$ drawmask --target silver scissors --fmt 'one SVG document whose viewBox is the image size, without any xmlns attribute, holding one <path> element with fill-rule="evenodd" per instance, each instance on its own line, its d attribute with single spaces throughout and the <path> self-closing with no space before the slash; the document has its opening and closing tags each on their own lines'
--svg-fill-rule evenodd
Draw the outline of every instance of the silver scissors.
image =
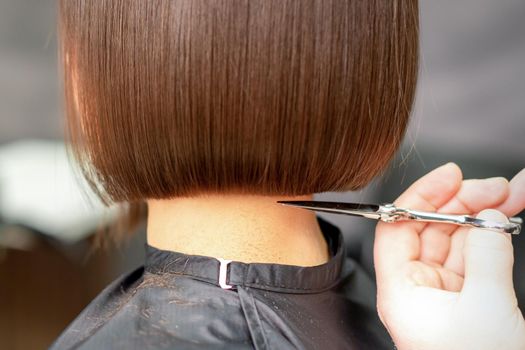
<svg viewBox="0 0 525 350">
<path fill-rule="evenodd" d="M 277 201 L 277 203 L 316 211 L 339 214 L 358 216 L 379 220 L 390 223 L 402 220 L 412 220 L 428 222 L 438 222 L 450 223 L 458 225 L 468 226 L 491 229 L 496 231 L 514 234 L 519 234 L 521 230 L 521 226 L 523 219 L 519 217 L 513 217 L 509 218 L 510 223 L 499 222 L 481 219 L 466 215 L 441 214 L 441 213 L 428 212 L 396 207 L 393 203 L 377 204 L 347 203 L 341 202 L 312 201 Z"/>
</svg>

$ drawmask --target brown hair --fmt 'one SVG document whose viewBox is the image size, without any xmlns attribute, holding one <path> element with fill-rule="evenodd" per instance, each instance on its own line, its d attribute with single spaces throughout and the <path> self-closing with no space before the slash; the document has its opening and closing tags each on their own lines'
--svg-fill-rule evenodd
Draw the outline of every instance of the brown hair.
<svg viewBox="0 0 525 350">
<path fill-rule="evenodd" d="M 61 46 L 69 133 L 85 175 L 104 202 L 130 202 L 192 195 L 204 192 L 294 195 L 359 189 L 384 170 L 400 144 L 406 128 L 415 90 L 418 62 L 418 0 L 63 0 L 59 9 Z"/>
</svg>

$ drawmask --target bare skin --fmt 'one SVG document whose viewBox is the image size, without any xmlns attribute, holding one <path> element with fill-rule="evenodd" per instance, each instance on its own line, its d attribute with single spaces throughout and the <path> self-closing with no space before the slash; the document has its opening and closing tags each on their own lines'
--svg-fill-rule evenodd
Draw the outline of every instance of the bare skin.
<svg viewBox="0 0 525 350">
<path fill-rule="evenodd" d="M 374 257 L 378 290 L 377 301 L 379 315 L 399 350 L 461 350 L 465 349 L 488 350 L 498 349 L 513 350 L 525 350 L 525 321 L 518 305 L 513 283 L 513 248 L 510 234 L 487 230 L 439 223 L 401 222 L 389 224 L 379 222 L 376 229 Z M 474 179 L 463 180 L 461 169 L 453 162 L 432 171 L 414 183 L 394 203 L 399 206 L 434 212 L 468 214 L 488 220 L 507 222 L 508 218 L 521 212 L 525 207 L 525 169 L 521 171 L 509 182 L 504 178 Z"/>
<path fill-rule="evenodd" d="M 148 216 L 147 243 L 156 248 L 190 254 L 216 257 L 249 263 L 255 262 L 284 264 L 302 266 L 313 266 L 325 263 L 329 260 L 329 250 L 318 223 L 314 212 L 284 206 L 275 202 L 279 200 L 312 200 L 312 195 L 292 197 L 281 196 L 277 197 L 248 195 L 206 195 L 195 197 L 180 197 L 168 200 L 148 200 Z"/>
</svg>

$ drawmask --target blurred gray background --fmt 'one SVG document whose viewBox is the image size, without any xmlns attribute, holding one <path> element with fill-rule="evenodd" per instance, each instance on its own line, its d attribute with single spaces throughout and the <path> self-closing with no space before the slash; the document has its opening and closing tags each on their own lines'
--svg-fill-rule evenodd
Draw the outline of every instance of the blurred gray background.
<svg viewBox="0 0 525 350">
<path fill-rule="evenodd" d="M 62 138 L 62 127 L 59 99 L 57 68 L 55 15 L 55 0 L 0 0 L 0 144 L 19 139 L 35 137 L 42 138 Z"/>
<path fill-rule="evenodd" d="M 420 0 L 422 57 L 417 97 L 411 124 L 404 143 L 386 176 L 376 180 L 365 190 L 355 193 L 324 193 L 316 198 L 355 201 L 392 201 L 415 180 L 436 167 L 449 161 L 455 161 L 463 170 L 465 178 L 479 178 L 495 176 L 511 177 L 525 166 L 525 20 L 525 0 L 439 0 Z M 0 248 L 0 348 L 18 349 L 41 348 L 47 346 L 84 306 L 116 275 L 141 264 L 143 235 L 138 235 L 118 250 L 93 253 L 89 248 L 90 239 L 66 246 L 40 235 L 31 249 Z M 28 139 L 61 140 L 63 127 L 57 68 L 55 14 L 55 0 L 0 0 L 0 148 L 14 141 Z M 362 261 L 366 270 L 373 276 L 372 251 L 374 222 L 363 219 L 327 215 L 328 219 L 341 227 L 346 235 L 349 254 Z M 525 280 L 519 277 L 525 268 L 525 238 L 515 236 L 515 282 L 521 308 L 525 303 Z"/>
</svg>

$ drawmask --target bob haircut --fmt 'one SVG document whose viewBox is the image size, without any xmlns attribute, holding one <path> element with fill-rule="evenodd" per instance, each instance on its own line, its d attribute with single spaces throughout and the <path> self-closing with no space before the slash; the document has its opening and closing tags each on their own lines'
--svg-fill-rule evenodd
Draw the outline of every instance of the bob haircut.
<svg viewBox="0 0 525 350">
<path fill-rule="evenodd" d="M 117 202 L 131 203 L 208 193 L 276 195 L 295 195 L 360 189 L 385 170 L 404 136 L 413 102 L 418 70 L 418 6 L 416 0 L 61 0 L 59 10 L 60 54 L 62 59 L 68 132 L 78 161 L 90 184 L 106 204 Z"/>
</svg>

